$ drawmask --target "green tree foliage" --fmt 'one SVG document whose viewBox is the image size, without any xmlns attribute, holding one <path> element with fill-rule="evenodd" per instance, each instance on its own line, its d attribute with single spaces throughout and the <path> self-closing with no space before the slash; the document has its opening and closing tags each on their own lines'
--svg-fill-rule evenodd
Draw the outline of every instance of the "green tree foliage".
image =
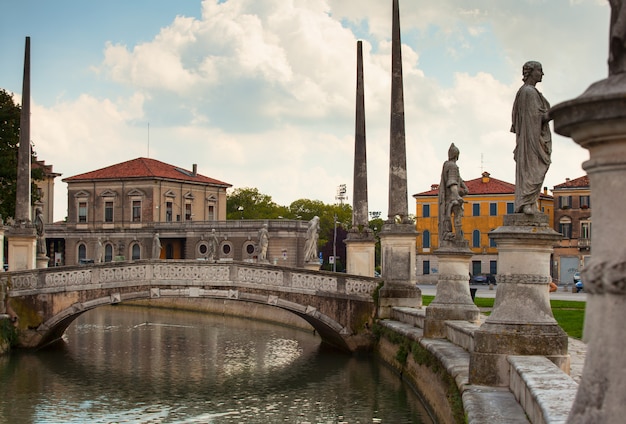
<svg viewBox="0 0 626 424">
<path fill-rule="evenodd" d="M 258 188 L 237 188 L 227 195 L 227 219 L 231 220 L 242 219 L 276 219 L 289 213 L 287 208 L 276 204 L 270 196 L 259 192 Z"/>
<path fill-rule="evenodd" d="M 19 143 L 20 117 L 21 109 L 13 100 L 13 96 L 3 89 L 0 89 L 0 216 L 4 219 L 14 217 L 16 200 L 17 159 Z M 38 200 L 38 191 L 34 181 L 43 179 L 43 173 L 41 169 L 33 169 L 32 173 L 33 183 L 31 190 L 32 195 L 31 199 L 33 203 Z M 36 158 L 33 153 L 31 159 L 33 162 Z"/>
</svg>

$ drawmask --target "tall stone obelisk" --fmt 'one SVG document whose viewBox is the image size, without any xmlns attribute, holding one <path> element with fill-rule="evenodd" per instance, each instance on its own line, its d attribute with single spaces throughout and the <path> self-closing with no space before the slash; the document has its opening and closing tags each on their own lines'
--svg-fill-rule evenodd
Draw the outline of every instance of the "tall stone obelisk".
<svg viewBox="0 0 626 424">
<path fill-rule="evenodd" d="M 353 179 L 353 204 L 352 227 L 348 232 L 345 242 L 347 249 L 347 273 L 366 276 L 374 276 L 375 260 L 375 239 L 372 231 L 368 226 L 368 201 L 365 118 L 363 64 L 362 41 L 357 41 L 357 72 L 356 95 L 355 134 L 354 170 Z"/>
<path fill-rule="evenodd" d="M 414 223 L 408 218 L 408 202 L 403 87 L 399 9 L 398 0 L 393 0 L 392 43 L 391 119 L 390 126 L 389 196 L 388 219 L 380 232 L 382 263 L 382 277 L 385 283 L 379 294 L 379 317 L 386 318 L 391 316 L 391 310 L 394 306 L 415 307 L 421 306 L 421 293 L 416 286 L 416 253 L 415 246 L 417 234 Z"/>
<path fill-rule="evenodd" d="M 22 97 L 22 104 L 20 120 L 20 132 L 18 154 L 18 166 L 17 170 L 15 223 L 9 231 L 8 240 L 9 271 L 14 271 L 28 269 L 34 269 L 36 265 L 36 230 L 32 224 L 31 215 L 31 156 L 30 133 L 30 37 L 26 37 Z"/>
<path fill-rule="evenodd" d="M 567 423 L 610 423 L 623 422 L 626 412 L 626 403 L 623 395 L 626 390 L 626 340 L 623 336 L 626 316 L 626 245 L 623 239 L 626 223 L 624 216 L 626 209 L 626 197 L 622 186 L 626 175 L 626 22 L 626 2 L 610 1 L 611 11 L 611 22 L 609 34 L 609 74 L 607 78 L 593 84 L 579 97 L 554 106 L 550 111 L 556 132 L 572 138 L 578 144 L 589 151 L 589 160 L 583 163 L 583 167 L 588 173 L 592 189 L 591 198 L 593 209 L 593 252 L 591 260 L 583 270 L 584 289 L 587 295 L 584 332 L 583 337 L 588 344 L 582 377 Z"/>
</svg>

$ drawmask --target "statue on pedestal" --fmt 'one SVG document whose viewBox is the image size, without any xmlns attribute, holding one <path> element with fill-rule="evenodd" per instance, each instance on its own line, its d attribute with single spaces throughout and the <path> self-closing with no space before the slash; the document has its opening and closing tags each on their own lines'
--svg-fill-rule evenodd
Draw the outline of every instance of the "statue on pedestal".
<svg viewBox="0 0 626 424">
<path fill-rule="evenodd" d="M 44 225 L 42 212 L 41 208 L 36 208 L 35 213 L 34 226 L 36 230 L 37 239 L 36 242 L 36 252 L 38 256 L 46 256 L 46 246 L 44 230 Z"/>
<path fill-rule="evenodd" d="M 515 212 L 530 215 L 538 213 L 537 202 L 543 186 L 544 179 L 551 162 L 552 145 L 549 124 L 550 119 L 549 114 L 550 104 L 535 87 L 536 83 L 542 81 L 543 72 L 541 63 L 534 61 L 528 61 L 523 66 L 523 78 L 524 84 L 517 92 L 512 111 L 512 123 L 511 132 L 516 133 L 516 146 L 514 152 L 514 157 L 516 164 L 515 197 Z"/>
<path fill-rule="evenodd" d="M 161 254 L 162 246 L 159 238 L 159 234 L 155 233 L 153 238 L 152 249 L 152 258 L 155 259 L 159 259 Z"/>
<path fill-rule="evenodd" d="M 319 217 L 315 216 L 309 221 L 309 225 L 307 230 L 305 246 L 304 251 L 304 262 L 318 262 L 317 251 L 317 247 L 318 235 L 320 228 L 319 221 Z"/>
<path fill-rule="evenodd" d="M 463 204 L 464 202 L 463 197 L 470 192 L 460 176 L 459 169 L 456 163 L 459 156 L 459 149 L 452 143 L 448 151 L 448 160 L 444 162 L 439 189 L 439 234 L 440 246 L 445 241 L 450 241 L 461 242 L 464 240 L 461 222 L 464 213 Z M 454 220 L 451 218 L 454 214 Z"/>
<path fill-rule="evenodd" d="M 258 247 L 259 251 L 258 260 L 260 262 L 267 262 L 267 253 L 269 242 L 269 233 L 267 229 L 268 225 L 264 223 L 258 233 Z"/>
</svg>

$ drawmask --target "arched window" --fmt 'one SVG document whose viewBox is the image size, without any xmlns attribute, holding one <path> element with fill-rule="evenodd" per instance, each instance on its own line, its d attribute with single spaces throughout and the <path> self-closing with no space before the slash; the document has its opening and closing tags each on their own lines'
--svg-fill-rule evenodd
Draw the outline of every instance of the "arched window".
<svg viewBox="0 0 626 424">
<path fill-rule="evenodd" d="M 141 249 L 139 244 L 138 243 L 134 243 L 136 244 L 133 244 L 131 250 L 131 254 L 132 260 L 139 260 L 141 257 Z"/>
<path fill-rule="evenodd" d="M 427 230 L 425 230 L 422 236 L 423 248 L 430 248 L 431 244 L 431 236 L 429 231 Z"/>
<path fill-rule="evenodd" d="M 476 248 L 477 247 L 481 247 L 480 241 L 481 235 L 479 230 L 474 230 L 472 234 L 472 246 Z"/>
<path fill-rule="evenodd" d="M 86 259 L 86 250 L 87 252 L 86 246 L 84 243 L 80 243 L 79 245 L 78 243 L 78 261 Z"/>
<path fill-rule="evenodd" d="M 104 261 L 107 262 L 111 262 L 113 259 L 113 245 L 110 243 L 106 243 L 104 249 Z"/>
</svg>

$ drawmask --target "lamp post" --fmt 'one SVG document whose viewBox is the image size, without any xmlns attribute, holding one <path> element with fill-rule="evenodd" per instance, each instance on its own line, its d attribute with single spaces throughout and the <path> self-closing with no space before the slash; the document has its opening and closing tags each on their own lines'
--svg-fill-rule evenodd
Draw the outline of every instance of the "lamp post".
<svg viewBox="0 0 626 424">
<path fill-rule="evenodd" d="M 338 215 L 334 214 L 334 229 L 333 248 L 333 272 L 336 272 L 336 248 L 337 228 L 337 216 Z"/>
<path fill-rule="evenodd" d="M 243 220 L 243 212 L 244 208 L 243 206 L 239 206 L 238 209 L 239 213 L 240 211 L 241 216 L 241 220 Z"/>
</svg>

